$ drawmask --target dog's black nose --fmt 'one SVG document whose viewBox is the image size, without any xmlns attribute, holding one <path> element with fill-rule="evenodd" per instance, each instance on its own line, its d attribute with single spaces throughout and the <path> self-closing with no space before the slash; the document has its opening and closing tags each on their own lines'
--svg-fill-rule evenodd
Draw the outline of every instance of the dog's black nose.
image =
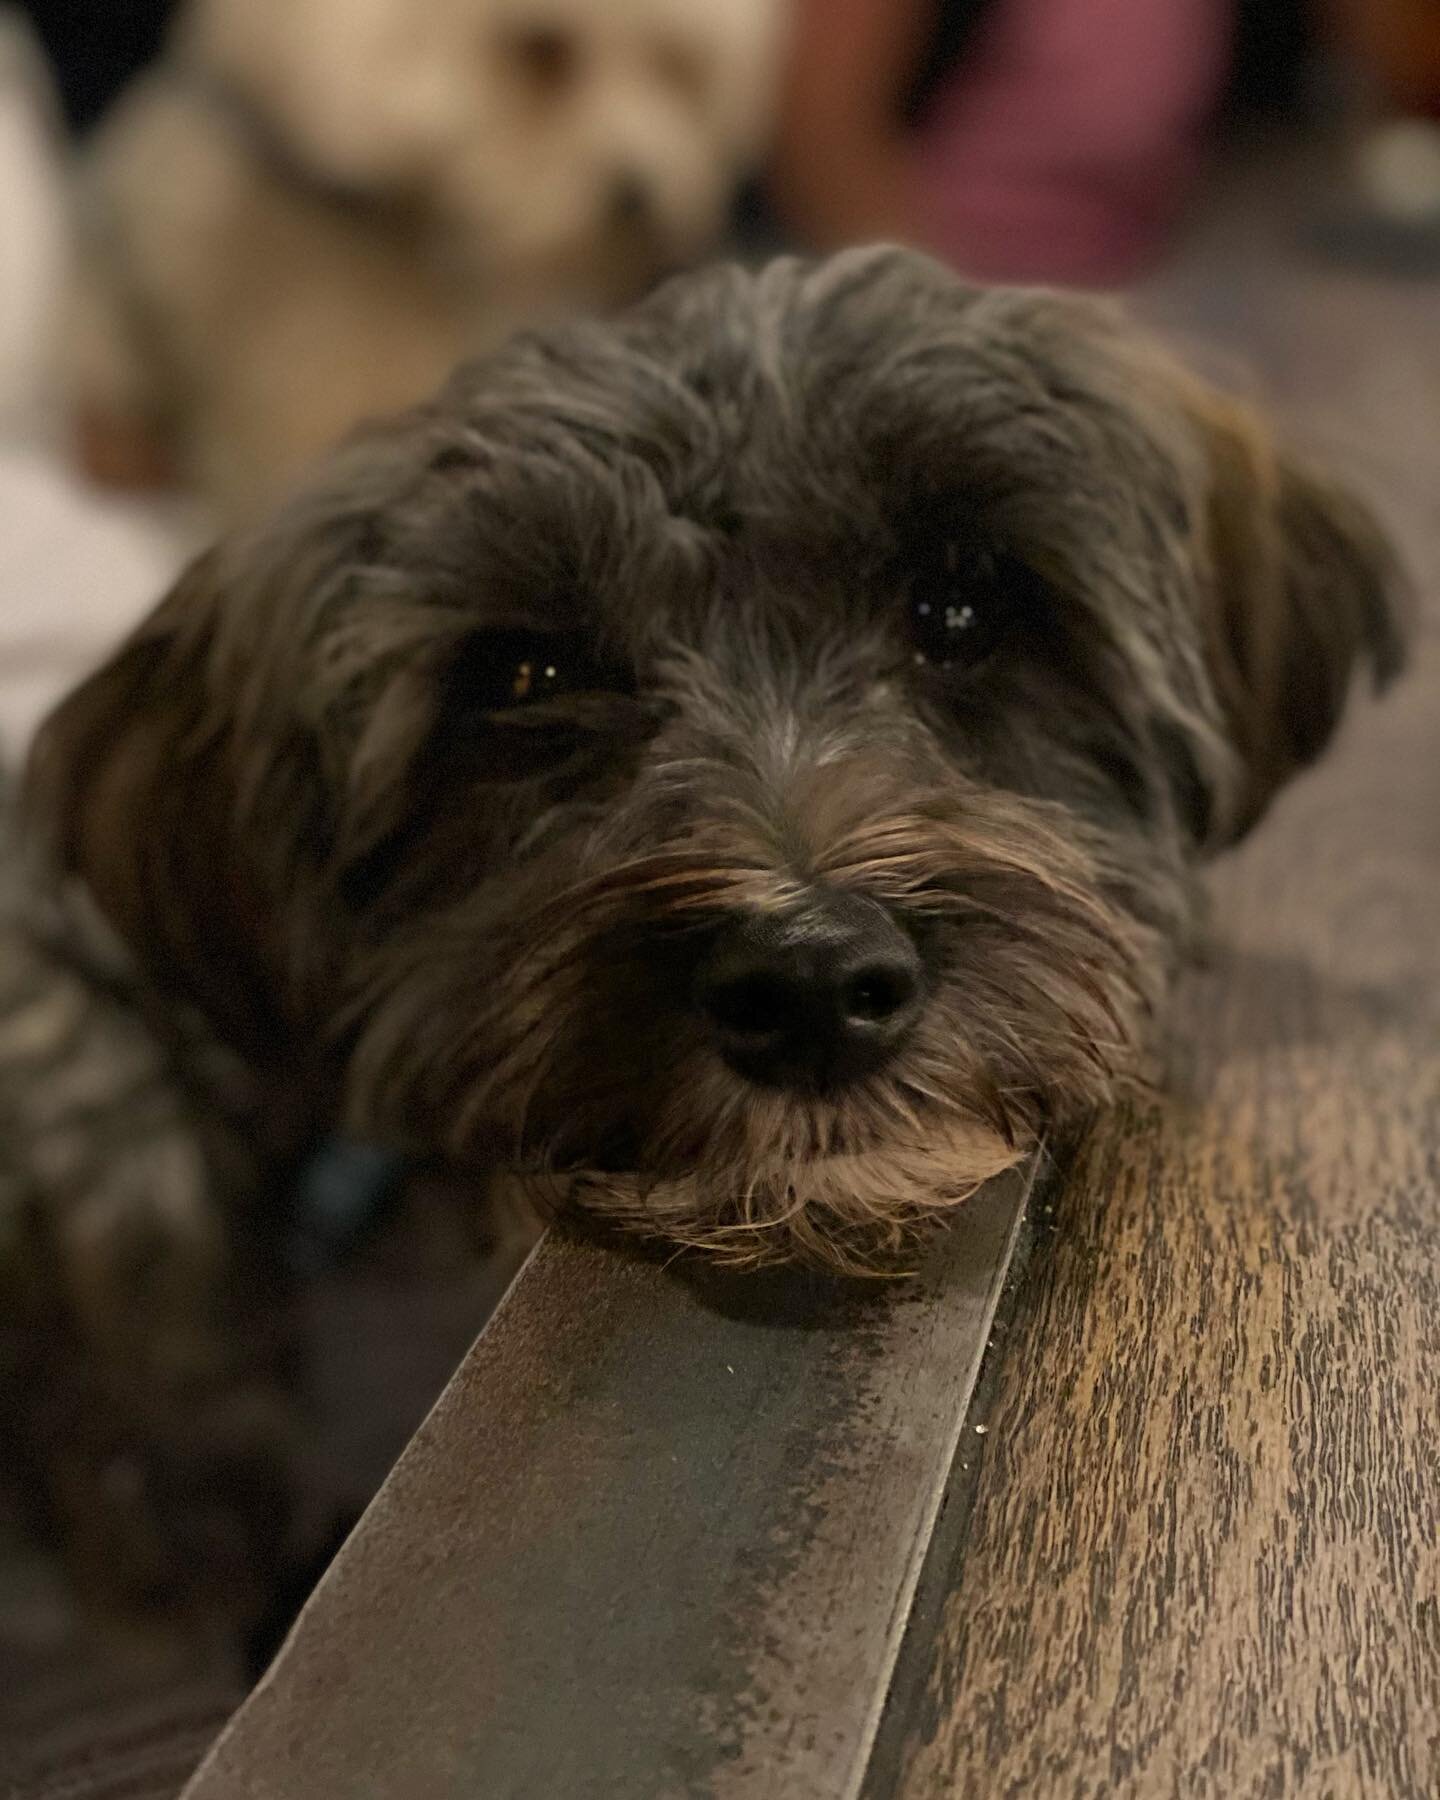
<svg viewBox="0 0 1440 1800">
<path fill-rule="evenodd" d="M 803 908 L 782 914 L 746 916 L 723 931 L 697 972 L 695 997 L 727 1062 L 740 1074 L 760 1084 L 819 1091 L 840 1087 L 880 1068 L 902 1044 L 918 1017 L 923 1001 L 923 969 L 915 946 L 880 904 L 854 895 L 828 894 Z"/>
<path fill-rule="evenodd" d="M 608 210 L 611 224 L 618 229 L 630 230 L 649 224 L 652 212 L 652 199 L 650 187 L 642 176 L 632 171 L 623 171 L 612 180 L 608 200 Z"/>
</svg>

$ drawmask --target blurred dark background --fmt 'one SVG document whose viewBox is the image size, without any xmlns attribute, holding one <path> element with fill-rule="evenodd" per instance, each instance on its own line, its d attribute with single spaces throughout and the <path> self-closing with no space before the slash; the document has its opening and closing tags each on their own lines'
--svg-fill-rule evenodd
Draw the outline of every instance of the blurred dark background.
<svg viewBox="0 0 1440 1800">
<path fill-rule="evenodd" d="M 78 133 L 94 124 L 117 93 L 158 53 L 174 6 L 167 0 L 43 0 L 25 0 L 20 9 L 29 16 L 53 64 L 67 120 Z"/>
<path fill-rule="evenodd" d="M 119 90 L 158 53 L 175 6 L 170 0 L 25 0 L 21 8 L 30 17 L 55 66 L 67 120 L 80 133 L 95 123 Z M 1235 0 L 1235 49 L 1227 99 L 1232 112 L 1247 118 L 1288 113 L 1300 102 L 1308 65 L 1322 30 L 1315 0 Z M 934 33 L 902 107 L 907 117 L 917 119 L 949 71 L 964 55 L 979 26 L 1000 0 L 936 0 Z"/>
</svg>

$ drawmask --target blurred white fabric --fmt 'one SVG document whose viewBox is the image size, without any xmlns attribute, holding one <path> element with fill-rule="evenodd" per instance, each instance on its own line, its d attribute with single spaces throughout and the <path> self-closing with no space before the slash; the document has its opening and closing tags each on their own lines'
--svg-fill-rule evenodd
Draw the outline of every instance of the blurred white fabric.
<svg viewBox="0 0 1440 1800">
<path fill-rule="evenodd" d="M 39 52 L 15 10 L 0 6 L 0 761 L 13 762 L 46 709 L 155 602 L 191 546 L 196 532 L 175 507 L 116 499 L 85 487 L 60 457 L 46 382 L 47 343 L 65 259 L 65 187 L 54 110 Z"/>
<path fill-rule="evenodd" d="M 54 457 L 35 450 L 0 448 L 0 760 L 12 764 L 48 707 L 150 608 L 169 583 L 189 548 L 187 531 L 160 511 L 98 497 L 78 484 Z"/>
<path fill-rule="evenodd" d="M 17 11 L 0 4 L 0 422 L 9 424 L 40 405 L 45 341 L 62 272 L 65 247 L 65 195 L 58 149 L 58 121 L 41 54 Z"/>
</svg>

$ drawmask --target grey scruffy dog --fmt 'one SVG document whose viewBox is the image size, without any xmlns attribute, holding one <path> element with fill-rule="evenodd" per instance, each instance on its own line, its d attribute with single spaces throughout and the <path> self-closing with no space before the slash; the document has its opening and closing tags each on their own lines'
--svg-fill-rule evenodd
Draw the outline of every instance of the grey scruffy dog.
<svg viewBox="0 0 1440 1800">
<path fill-rule="evenodd" d="M 276 519 L 204 555 L 139 631 L 46 725 L 31 767 L 30 802 L 60 870 L 84 882 L 166 1016 L 193 1018 L 266 1090 L 307 1096 L 308 1117 L 476 1170 L 520 1170 L 537 1194 L 739 1263 L 799 1256 L 851 1271 L 894 1266 L 983 1181 L 1104 1104 L 1135 1073 L 1192 911 L 1197 865 L 1241 836 L 1332 734 L 1357 665 L 1388 678 L 1402 657 L 1393 564 L 1363 507 L 1275 446 L 1257 419 L 1182 374 L 1102 304 L 1032 291 L 981 291 L 901 251 L 678 280 L 617 324 L 534 336 L 459 374 L 434 403 L 355 438 Z M 65 1241 L 59 1253 L 83 1265 L 95 1246 Z"/>
</svg>

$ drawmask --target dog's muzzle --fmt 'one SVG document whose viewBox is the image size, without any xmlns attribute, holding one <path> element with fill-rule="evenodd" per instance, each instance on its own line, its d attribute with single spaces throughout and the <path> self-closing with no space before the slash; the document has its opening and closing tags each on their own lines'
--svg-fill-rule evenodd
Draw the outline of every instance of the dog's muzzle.
<svg viewBox="0 0 1440 1800">
<path fill-rule="evenodd" d="M 723 929 L 698 969 L 692 994 L 726 1063 L 739 1075 L 761 1085 L 815 1092 L 835 1090 L 875 1072 L 894 1055 L 912 1031 L 924 1001 L 924 969 L 916 946 L 881 904 L 830 889 L 815 896 L 804 907 L 782 913 L 748 913 Z"/>
</svg>

